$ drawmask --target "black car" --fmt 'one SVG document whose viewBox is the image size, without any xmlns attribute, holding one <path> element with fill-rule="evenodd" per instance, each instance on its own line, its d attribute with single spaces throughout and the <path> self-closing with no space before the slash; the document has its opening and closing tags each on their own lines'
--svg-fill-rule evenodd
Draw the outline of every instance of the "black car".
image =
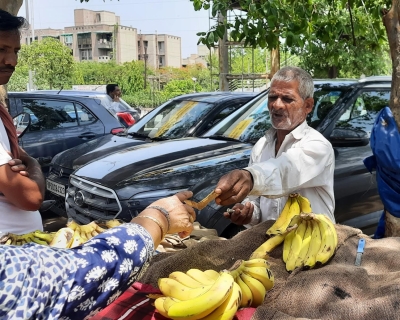
<svg viewBox="0 0 400 320">
<path fill-rule="evenodd" d="M 189 138 L 138 146 L 107 155 L 80 168 L 71 177 L 66 199 L 68 215 L 84 223 L 97 219 L 109 219 L 117 217 L 128 221 L 155 200 L 175 193 L 180 190 L 194 189 L 196 200 L 200 199 L 213 189 L 218 178 L 230 170 L 247 166 L 252 146 L 270 126 L 266 92 L 261 94 L 199 138 Z M 382 209 L 374 176 L 367 171 L 363 164 L 363 159 L 371 154 L 369 143 L 369 136 L 376 114 L 389 103 L 391 82 L 389 77 L 371 77 L 359 81 L 353 80 L 335 80 L 315 81 L 315 106 L 307 119 L 308 123 L 330 140 L 335 150 L 336 160 L 335 179 L 334 183 L 336 200 L 335 216 L 338 223 L 346 224 L 361 228 L 367 233 L 371 233 Z M 214 203 L 198 213 L 198 221 L 206 227 L 217 229 L 221 236 L 230 236 L 238 229 L 222 216 L 224 209 Z"/>
<path fill-rule="evenodd" d="M 39 160 L 42 166 L 43 171 L 47 173 L 49 164 L 55 155 L 65 150 L 99 137 L 121 133 L 125 131 L 125 129 L 118 119 L 113 115 L 101 104 L 100 100 L 94 97 L 74 95 L 51 94 L 32 92 L 10 92 L 8 95 L 8 103 L 11 117 L 24 112 L 30 115 L 30 125 L 24 135 L 19 140 L 20 145 L 33 157 Z"/>
<path fill-rule="evenodd" d="M 127 150 L 132 147 L 147 143 L 201 135 L 257 95 L 252 93 L 208 92 L 203 92 L 178 96 L 150 112 L 128 130 L 126 136 L 108 136 L 96 139 L 65 151 L 54 157 L 47 180 L 47 190 L 46 199 L 58 201 L 51 209 L 55 213 L 65 217 L 65 192 L 69 177 L 73 170 L 107 154 Z"/>
</svg>

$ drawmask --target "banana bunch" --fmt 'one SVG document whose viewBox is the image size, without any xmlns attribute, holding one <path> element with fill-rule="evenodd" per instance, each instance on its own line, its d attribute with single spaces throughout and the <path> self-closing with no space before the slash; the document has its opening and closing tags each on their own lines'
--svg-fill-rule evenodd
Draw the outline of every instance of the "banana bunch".
<svg viewBox="0 0 400 320">
<path fill-rule="evenodd" d="M 330 219 L 324 215 L 320 214 L 307 213 L 303 213 L 298 216 L 294 217 L 292 222 L 290 224 L 298 225 L 297 227 L 288 232 L 284 240 L 283 251 L 283 260 L 286 264 L 286 268 L 289 272 L 299 267 L 306 269 L 314 268 L 317 265 L 323 265 L 328 262 L 335 252 L 338 241 L 336 230 L 334 225 Z"/>
<path fill-rule="evenodd" d="M 33 242 L 39 244 L 45 245 L 49 245 L 53 239 L 55 234 L 55 232 L 50 233 L 37 230 L 36 231 L 26 234 L 22 235 L 18 235 L 10 233 L 7 234 L 0 239 L 0 244 L 13 245 L 23 245 L 27 243 Z"/>
<path fill-rule="evenodd" d="M 310 201 L 306 198 L 297 193 L 289 195 L 288 199 L 280 215 L 275 222 L 267 231 L 267 235 L 273 236 L 281 234 L 285 232 L 288 227 L 290 222 L 294 216 L 298 215 L 301 213 L 311 213 L 312 211 Z"/>
<path fill-rule="evenodd" d="M 13 245 L 23 245 L 32 242 L 43 245 L 47 245 L 59 248 L 72 248 L 81 245 L 93 237 L 101 233 L 110 228 L 121 225 L 123 222 L 117 219 L 113 219 L 113 220 L 93 222 L 85 225 L 80 225 L 72 219 L 67 223 L 67 227 L 59 229 L 57 232 L 45 232 L 37 230 L 33 232 L 21 235 L 9 233 L 4 236 L 0 239 L 0 244 Z"/>
<path fill-rule="evenodd" d="M 240 304 L 242 297 L 242 291 L 229 272 L 217 272 L 213 270 L 202 271 L 198 269 L 190 269 L 186 273 L 177 271 L 170 274 L 168 278 L 159 278 L 158 285 L 160 290 L 164 296 L 160 297 L 155 300 L 154 304 L 159 313 L 167 318 L 174 319 L 183 319 L 187 320 L 194 319 L 224 319 L 229 320 L 233 318 Z"/>
<path fill-rule="evenodd" d="M 228 270 L 224 270 L 220 272 L 213 270 L 208 270 L 202 271 L 198 269 L 191 269 L 186 272 L 176 271 L 169 274 L 168 278 L 160 278 L 158 281 L 158 287 L 164 296 L 157 298 L 154 303 L 157 310 L 164 316 L 171 319 L 224 319 L 228 320 L 233 318 L 239 307 L 256 307 L 261 305 L 264 300 L 266 292 L 272 288 L 274 284 L 274 278 L 269 268 L 268 262 L 264 259 L 253 259 L 247 261 L 239 260 Z"/>
</svg>

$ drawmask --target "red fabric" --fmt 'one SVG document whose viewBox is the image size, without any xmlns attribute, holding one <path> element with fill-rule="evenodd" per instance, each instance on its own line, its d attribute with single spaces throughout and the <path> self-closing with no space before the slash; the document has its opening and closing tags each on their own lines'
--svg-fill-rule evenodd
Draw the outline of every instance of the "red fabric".
<svg viewBox="0 0 400 320">
<path fill-rule="evenodd" d="M 10 150 L 14 159 L 18 159 L 20 158 L 18 142 L 18 139 L 16 131 L 13 120 L 7 110 L 3 105 L 0 105 L 0 117 L 3 123 L 8 136 L 9 141 L 11 150 Z"/>
<path fill-rule="evenodd" d="M 152 301 L 146 295 L 150 293 L 157 294 L 161 293 L 159 290 L 149 285 L 136 282 L 124 293 L 115 301 L 89 320 L 139 320 L 137 319 L 146 320 L 165 320 L 166 318 L 162 316 L 156 311 Z M 255 311 L 255 308 L 245 308 L 237 312 L 234 320 L 249 320 Z"/>
</svg>

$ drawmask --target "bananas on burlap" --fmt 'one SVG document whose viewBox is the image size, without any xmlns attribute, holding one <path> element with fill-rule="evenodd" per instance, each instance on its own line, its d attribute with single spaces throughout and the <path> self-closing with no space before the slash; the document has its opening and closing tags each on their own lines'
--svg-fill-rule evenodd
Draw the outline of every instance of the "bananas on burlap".
<svg viewBox="0 0 400 320">
<path fill-rule="evenodd" d="M 168 278 L 160 278 L 158 281 L 158 287 L 164 296 L 157 298 L 154 303 L 157 310 L 164 316 L 171 319 L 233 319 L 236 312 L 240 307 L 256 306 L 261 305 L 264 300 L 266 292 L 272 288 L 274 283 L 274 278 L 269 268 L 268 262 L 264 259 L 255 259 L 246 261 L 238 260 L 230 270 L 224 270 L 220 272 L 213 270 L 202 271 L 198 269 L 191 269 L 186 272 L 175 271 L 170 274 Z"/>
<path fill-rule="evenodd" d="M 121 220 L 115 219 L 114 220 L 95 222 L 94 221 L 85 225 L 81 225 L 71 219 L 67 224 L 67 227 L 59 229 L 57 232 L 45 232 L 37 230 L 33 232 L 21 235 L 9 233 L 3 236 L 0 240 L 0 244 L 13 245 L 23 245 L 32 242 L 43 245 L 47 245 L 59 248 L 72 248 L 81 245 L 93 237 L 103 232 L 108 229 L 119 225 L 123 223 Z"/>
<path fill-rule="evenodd" d="M 269 253 L 276 247 L 283 243 L 283 260 L 286 265 L 286 269 L 290 272 L 299 267 L 306 269 L 314 268 L 316 266 L 326 264 L 334 254 L 337 246 L 337 235 L 335 227 L 331 220 L 323 214 L 312 214 L 311 205 L 308 199 L 298 194 L 291 194 L 288 199 L 281 214 L 272 226 L 265 232 L 271 237 L 252 253 L 251 258 L 267 258 Z"/>
</svg>

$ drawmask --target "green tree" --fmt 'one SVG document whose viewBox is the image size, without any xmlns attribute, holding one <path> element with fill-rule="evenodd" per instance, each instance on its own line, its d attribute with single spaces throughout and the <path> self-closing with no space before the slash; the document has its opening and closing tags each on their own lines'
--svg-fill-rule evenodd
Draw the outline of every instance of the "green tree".
<svg viewBox="0 0 400 320">
<path fill-rule="evenodd" d="M 41 89 L 51 88 L 49 89 L 58 88 L 70 84 L 74 66 L 73 68 L 74 63 L 71 51 L 68 47 L 64 46 L 61 42 L 53 38 L 49 37 L 39 42 L 35 41 L 30 45 L 23 46 L 20 55 L 20 60 L 23 65 L 28 65 L 34 72 L 34 81 L 37 87 Z"/>
<path fill-rule="evenodd" d="M 196 91 L 202 91 L 202 87 L 196 82 L 192 80 L 172 80 L 166 84 L 163 91 L 168 98 L 172 98 L 179 95 L 190 93 L 192 93 Z"/>
</svg>

